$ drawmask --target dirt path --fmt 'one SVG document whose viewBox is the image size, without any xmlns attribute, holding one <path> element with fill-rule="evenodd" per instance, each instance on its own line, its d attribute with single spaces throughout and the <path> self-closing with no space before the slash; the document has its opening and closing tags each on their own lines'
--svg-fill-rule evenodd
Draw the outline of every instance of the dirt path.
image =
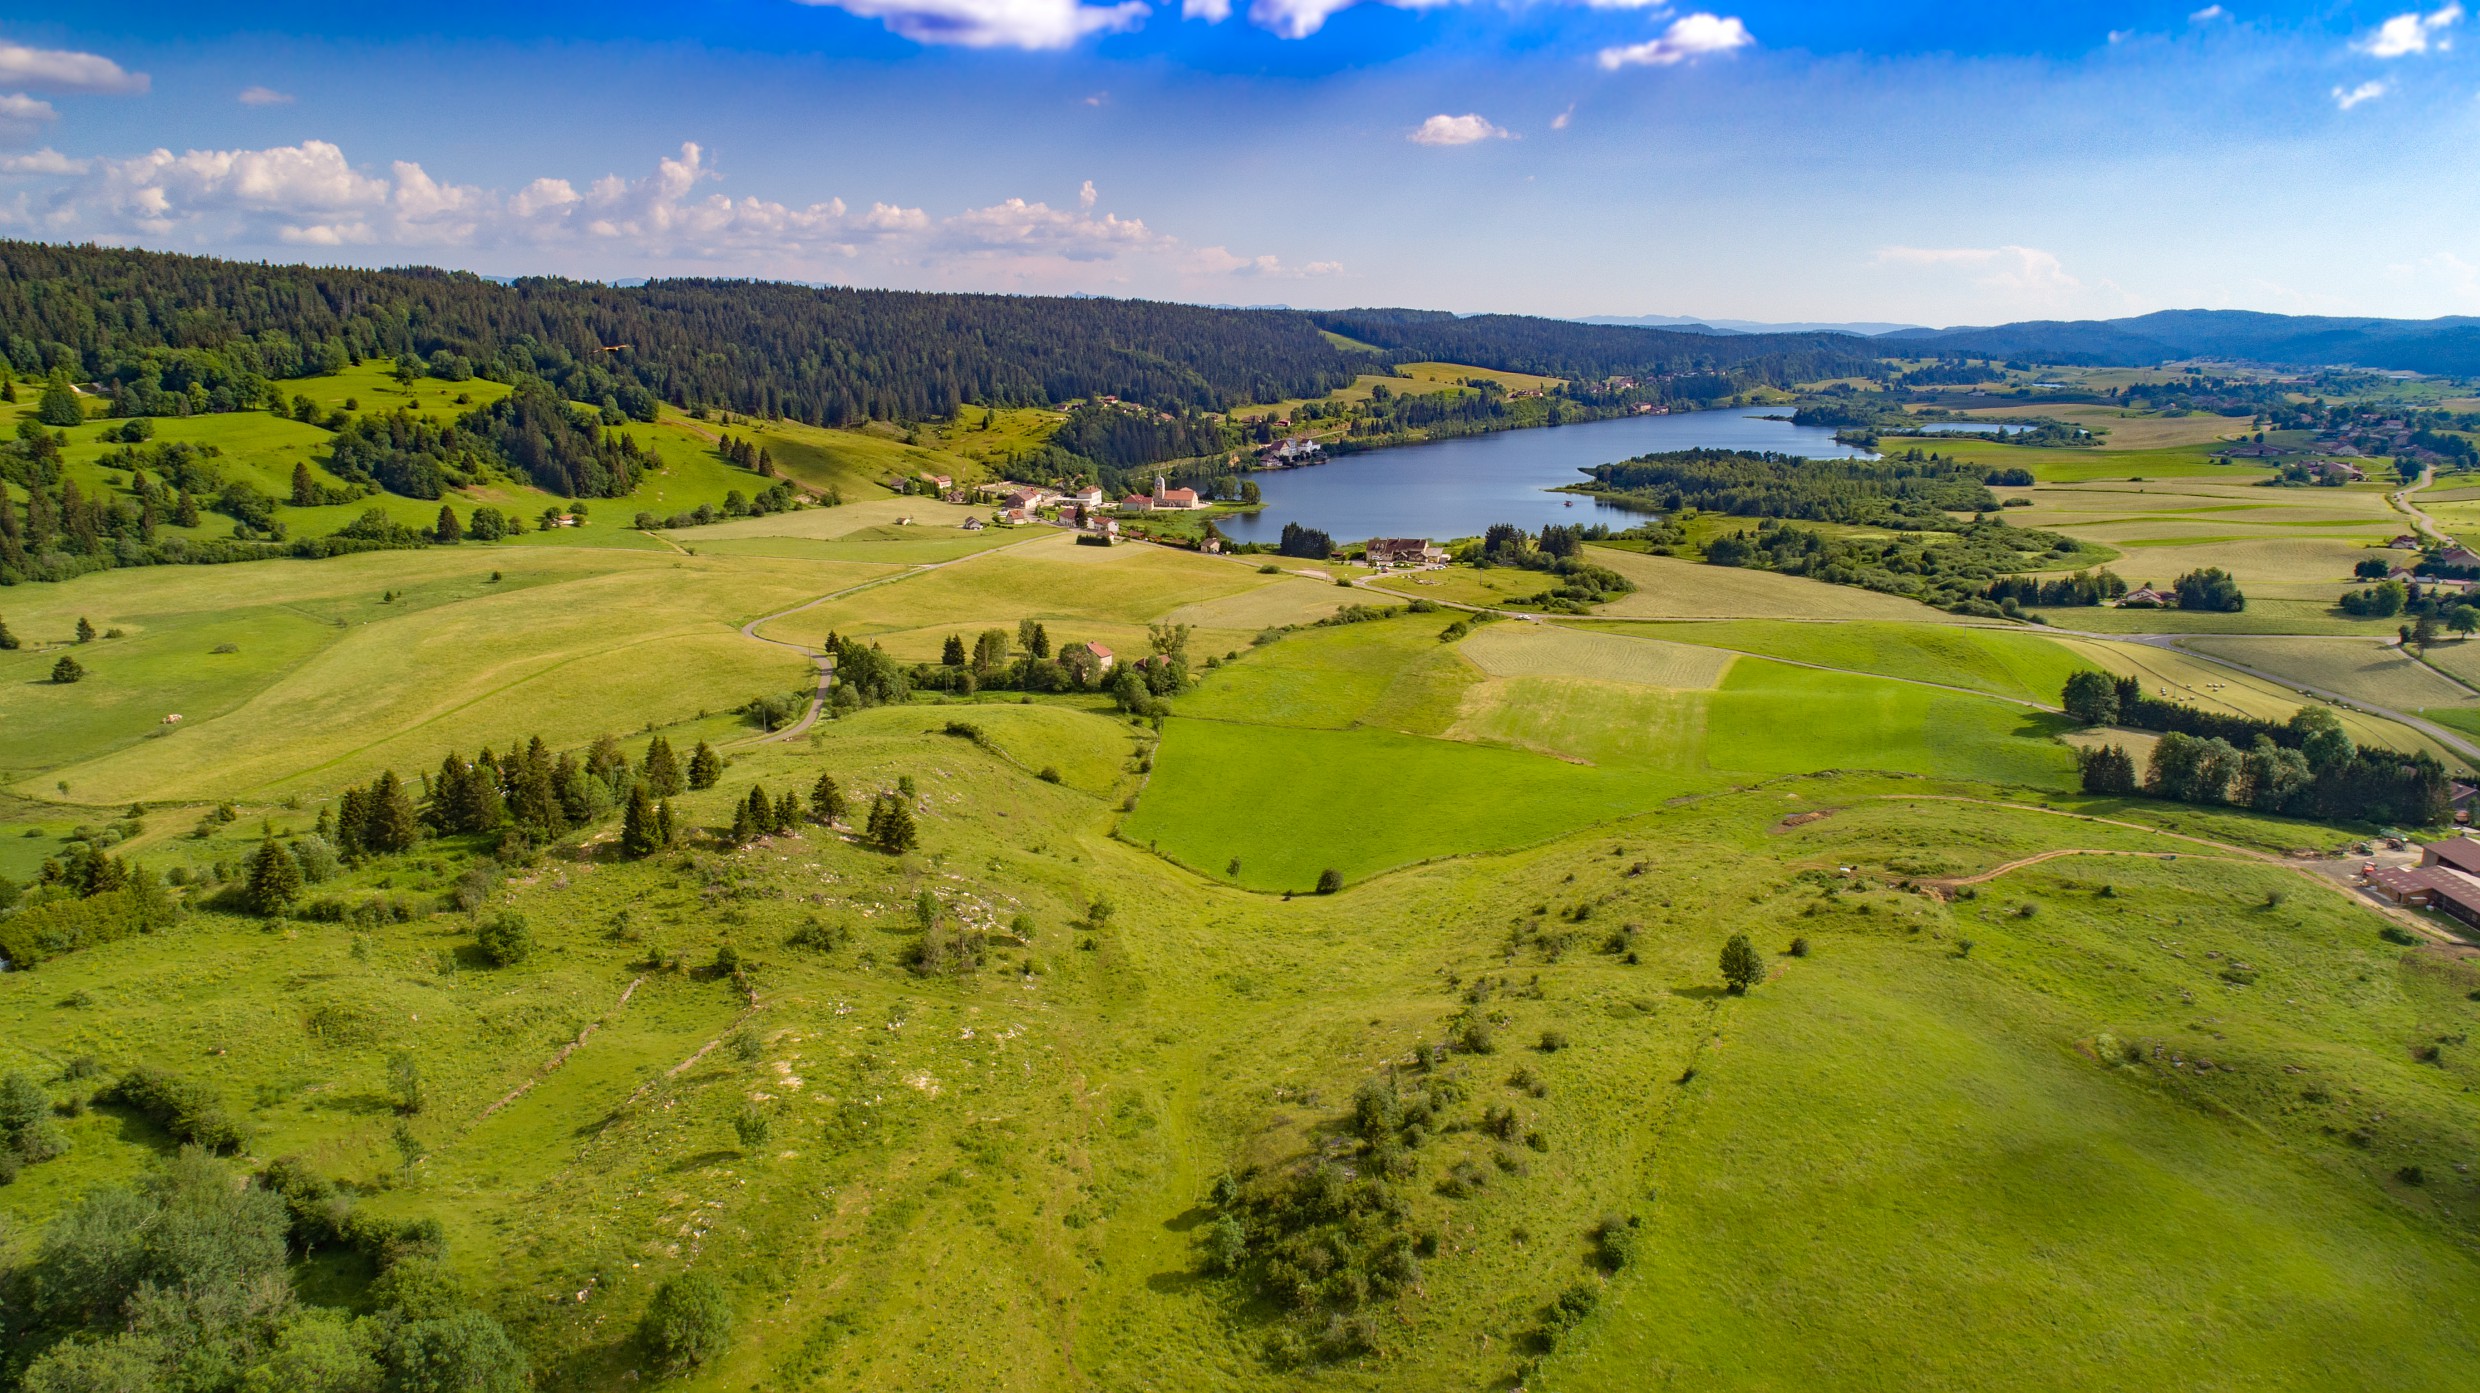
<svg viewBox="0 0 2480 1393">
<path fill-rule="evenodd" d="M 2412 495 L 2426 490 L 2434 481 L 2434 466 L 2426 466 L 2418 480 L 2387 495 L 2388 504 L 2405 515 L 2412 523 L 2416 532 L 2441 545 L 2452 545 L 2454 539 L 2440 529 L 2432 518 L 2410 501 Z"/>
<path fill-rule="evenodd" d="M 946 560 L 920 564 L 889 575 L 879 576 L 817 597 L 789 608 L 756 618 L 739 627 L 744 638 L 794 650 L 812 661 L 816 672 L 816 685 L 805 713 L 795 724 L 745 743 L 787 742 L 806 733 L 816 722 L 828 700 L 833 682 L 833 654 L 817 652 L 801 644 L 764 635 L 756 631 L 763 625 L 866 590 L 907 580 L 942 568 L 984 558 L 1042 538 L 1035 536 Z"/>
<path fill-rule="evenodd" d="M 2169 853 L 2097 848 L 2062 848 L 2019 858 L 1972 876 L 1918 881 L 1942 897 L 1951 899 L 1954 888 L 1986 883 L 2013 871 L 2063 857 L 2088 855 L 2162 858 L 2167 855 L 2187 855 L 2195 859 L 2266 865 L 2292 871 L 2416 932 L 2433 943 L 2469 947 L 2469 940 L 2424 918 L 2371 896 L 2300 860 L 2134 822 L 2026 804 L 1958 795 L 1893 794 L 1873 796 L 1869 801 L 1930 801 L 1965 803 L 2040 814 L 2128 830 L 2208 848 L 2223 854 Z"/>
</svg>

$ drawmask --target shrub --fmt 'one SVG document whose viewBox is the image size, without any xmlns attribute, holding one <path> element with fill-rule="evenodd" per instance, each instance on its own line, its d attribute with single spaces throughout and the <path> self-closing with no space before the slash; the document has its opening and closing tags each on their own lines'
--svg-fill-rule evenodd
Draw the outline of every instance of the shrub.
<svg viewBox="0 0 2480 1393">
<path fill-rule="evenodd" d="M 1541 1032 L 1538 1048 L 1544 1053 L 1555 1053 L 1568 1047 L 1569 1040 L 1562 1030 L 1547 1029 Z"/>
<path fill-rule="evenodd" d="M 669 1279 L 658 1289 L 641 1322 L 640 1336 L 653 1356 L 675 1370 L 684 1370 L 716 1357 L 729 1342 L 733 1319 L 729 1298 L 719 1283 L 705 1273 L 691 1272 Z"/>
<path fill-rule="evenodd" d="M 1603 1217 L 1590 1232 L 1595 1248 L 1594 1260 L 1607 1271 L 1619 1271 L 1633 1261 L 1638 1251 L 1639 1231 L 1636 1220 L 1611 1213 Z"/>
<path fill-rule="evenodd" d="M 211 1152 L 232 1152 L 246 1145 L 247 1135 L 244 1125 L 225 1111 L 220 1096 L 208 1086 L 152 1068 L 142 1067 L 125 1073 L 115 1084 L 98 1094 L 99 1101 L 127 1106 L 149 1118 L 179 1140 L 195 1144 Z"/>
<path fill-rule="evenodd" d="M 1325 895 L 1339 892 L 1344 887 L 1344 881 L 1340 872 L 1333 868 L 1327 868 L 1320 873 L 1316 886 L 1316 894 Z"/>
<path fill-rule="evenodd" d="M 1809 941 L 1803 936 L 1795 936 L 1789 946 L 1788 951 L 1790 956 L 1801 958 L 1808 956 L 1811 950 Z"/>
<path fill-rule="evenodd" d="M 766 1145 L 771 1136 L 771 1121 L 766 1113 L 754 1105 L 743 1107 L 734 1120 L 734 1129 L 742 1151 L 753 1152 Z"/>
<path fill-rule="evenodd" d="M 531 1384 L 526 1359 L 497 1321 L 477 1311 L 461 1310 L 437 1318 L 411 1321 L 397 1328 L 388 1342 L 385 1356 L 391 1393 L 520 1393 Z"/>
<path fill-rule="evenodd" d="M 504 911 L 480 925 L 476 934 L 476 947 L 487 962 L 496 967 L 512 966 L 525 960 L 531 953 L 533 945 L 529 927 L 524 917 L 513 911 Z"/>
</svg>

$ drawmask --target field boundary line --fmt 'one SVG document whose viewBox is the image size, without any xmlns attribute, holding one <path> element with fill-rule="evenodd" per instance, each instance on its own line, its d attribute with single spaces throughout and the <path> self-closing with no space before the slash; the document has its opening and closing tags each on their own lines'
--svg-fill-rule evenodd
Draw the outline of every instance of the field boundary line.
<svg viewBox="0 0 2480 1393">
<path fill-rule="evenodd" d="M 532 1090 L 536 1084 L 556 1070 L 612 1015 L 627 1005 L 637 988 L 647 980 L 647 974 L 641 974 L 628 985 L 614 1005 L 595 1021 L 587 1024 L 575 1039 L 564 1045 L 531 1076 L 489 1106 L 473 1120 L 479 1124 Z"/>
</svg>

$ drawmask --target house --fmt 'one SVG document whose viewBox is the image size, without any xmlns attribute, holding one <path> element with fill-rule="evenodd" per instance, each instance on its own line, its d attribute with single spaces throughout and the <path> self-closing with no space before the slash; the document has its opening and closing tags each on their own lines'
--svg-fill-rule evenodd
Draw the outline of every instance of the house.
<svg viewBox="0 0 2480 1393">
<path fill-rule="evenodd" d="M 1120 525 L 1116 519 L 1089 515 L 1082 520 L 1084 530 L 1107 537 L 1117 537 Z"/>
<path fill-rule="evenodd" d="M 2417 535 L 2408 533 L 2398 535 L 2390 540 L 2387 544 L 2388 549 L 2418 550 L 2421 545 L 2421 540 Z"/>
<path fill-rule="evenodd" d="M 1087 486 L 1080 489 L 1060 495 L 1060 503 L 1081 508 L 1092 508 L 1106 506 L 1106 495 L 1096 486 Z"/>
<path fill-rule="evenodd" d="M 1157 506 L 1151 497 L 1144 495 L 1130 495 L 1123 498 L 1115 505 L 1122 512 L 1150 512 Z"/>
<path fill-rule="evenodd" d="M 1111 650 L 1103 645 L 1089 641 L 1066 645 L 1059 651 L 1059 661 L 1073 668 L 1090 664 L 1098 672 L 1109 672 L 1114 665 L 1115 659 Z"/>
<path fill-rule="evenodd" d="M 2175 600 L 2175 593 L 2162 591 L 2147 585 L 2132 589 L 2118 600 L 2119 607 L 2156 608 L 2170 606 Z"/>
<path fill-rule="evenodd" d="M 1022 508 L 1009 508 L 1000 513 L 1000 521 L 1007 526 L 1027 525 L 1035 521 L 1035 517 L 1029 510 Z"/>
<path fill-rule="evenodd" d="M 2441 553 L 2435 559 L 2439 565 L 2462 568 L 2480 568 L 2480 553 L 2476 553 L 2465 547 L 2456 545 Z"/>
<path fill-rule="evenodd" d="M 2321 476 L 2328 478 L 2339 478 L 2348 481 L 2363 481 L 2366 477 L 2365 470 L 2339 459 L 2317 461 L 2313 466 Z"/>
<path fill-rule="evenodd" d="M 1373 538 L 1366 543 L 1365 553 L 1368 564 L 1381 569 L 1398 566 L 1409 567 L 1427 567 L 1441 564 L 1445 556 L 1444 550 L 1434 545 L 1426 538 Z"/>
<path fill-rule="evenodd" d="M 986 524 L 978 517 L 968 517 L 961 525 L 962 530 L 970 532 L 985 530 Z"/>
<path fill-rule="evenodd" d="M 1285 467 L 1313 461 L 1323 450 L 1318 441 L 1297 437 L 1288 437 L 1259 448 L 1260 460 L 1273 467 Z"/>
<path fill-rule="evenodd" d="M 916 476 L 919 480 L 930 483 L 939 491 L 943 493 L 953 487 L 953 480 L 951 476 L 940 474 L 924 472 Z"/>
<path fill-rule="evenodd" d="M 1209 536 L 1201 542 L 1201 551 L 1206 554 L 1219 556 L 1223 551 L 1223 541 L 1218 537 Z"/>
<path fill-rule="evenodd" d="M 1024 487 L 1004 495 L 1000 505 L 1007 510 L 1037 511 L 1051 501 L 1052 495 L 1040 488 Z"/>
<path fill-rule="evenodd" d="M 1030 486 L 1010 481 L 992 481 L 977 485 L 973 491 L 979 497 L 995 498 L 1022 491 Z"/>
</svg>

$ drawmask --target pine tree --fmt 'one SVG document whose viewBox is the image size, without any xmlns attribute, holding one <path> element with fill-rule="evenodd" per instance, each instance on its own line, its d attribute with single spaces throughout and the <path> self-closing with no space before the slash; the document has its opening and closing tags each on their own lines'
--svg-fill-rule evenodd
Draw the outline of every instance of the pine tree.
<svg viewBox="0 0 2480 1393">
<path fill-rule="evenodd" d="M 963 668 L 967 662 L 967 652 L 960 635 L 952 634 L 946 637 L 942 653 L 942 665 L 953 668 Z"/>
<path fill-rule="evenodd" d="M 384 771 L 372 787 L 362 839 L 365 849 L 378 854 L 400 853 L 411 849 L 418 839 L 418 826 L 411 796 L 392 771 Z"/>
<path fill-rule="evenodd" d="M 651 792 L 658 798 L 667 798 L 682 791 L 683 779 L 678 761 L 667 739 L 659 735 L 650 740 L 643 764 L 643 776 Z"/>
<path fill-rule="evenodd" d="M 178 492 L 176 504 L 175 524 L 184 528 L 195 528 L 200 526 L 200 515 L 196 502 L 188 489 L 184 488 Z"/>
<path fill-rule="evenodd" d="M 757 835 L 766 835 L 774 829 L 775 817 L 775 804 L 761 787 L 753 786 L 746 800 L 746 808 L 749 824 Z"/>
<path fill-rule="evenodd" d="M 888 854 L 900 854 L 917 846 L 918 838 L 915 822 L 905 799 L 896 793 L 883 792 L 875 798 L 868 821 L 866 835 L 870 844 Z"/>
<path fill-rule="evenodd" d="M 53 666 L 50 676 L 51 683 L 60 685 L 68 685 L 81 681 L 85 674 L 85 669 L 73 657 L 63 654 Z"/>
<path fill-rule="evenodd" d="M 339 799 L 334 840 L 340 856 L 348 860 L 355 860 L 367 854 L 364 836 L 368 820 L 368 795 L 361 788 L 347 787 Z"/>
<path fill-rule="evenodd" d="M 0 651 L 9 651 L 18 649 L 21 645 L 20 641 L 8 628 L 4 620 L 0 620 Z"/>
<path fill-rule="evenodd" d="M 678 836 L 677 824 L 672 806 L 669 800 L 665 799 L 658 804 L 656 812 L 657 829 L 663 846 L 669 847 L 676 844 Z"/>
<path fill-rule="evenodd" d="M 694 790 L 704 790 L 712 787 L 719 781 L 723 768 L 722 760 L 705 741 L 701 741 L 693 753 L 688 766 L 688 786 Z"/>
<path fill-rule="evenodd" d="M 761 829 L 753 822 L 749 805 L 746 801 L 736 801 L 734 805 L 733 822 L 728 835 L 729 842 L 734 846 L 744 845 L 755 839 Z"/>
<path fill-rule="evenodd" d="M 661 848 L 665 841 L 660 816 L 645 784 L 640 783 L 632 786 L 626 810 L 620 844 L 621 854 L 632 859 L 638 859 L 652 854 Z"/>
<path fill-rule="evenodd" d="M 848 810 L 846 801 L 831 774 L 822 773 L 813 788 L 810 798 L 812 815 L 822 824 L 832 824 L 842 819 Z"/>
<path fill-rule="evenodd" d="M 319 489 L 306 462 L 296 462 L 291 477 L 291 504 L 296 507 L 309 507 L 318 506 L 320 499 Z"/>
<path fill-rule="evenodd" d="M 779 834 L 789 833 L 797 829 L 803 819 L 801 802 L 797 794 L 787 791 L 776 803 L 773 814 L 774 830 Z"/>
<path fill-rule="evenodd" d="M 266 836 L 251 858 L 247 872 L 246 892 L 252 907 L 260 914 L 270 916 L 280 914 L 298 898 L 302 887 L 301 868 L 291 853 L 271 836 Z"/>
<path fill-rule="evenodd" d="M 443 503 L 434 530 L 434 541 L 443 544 L 459 544 L 463 538 L 463 529 L 451 506 Z"/>
<path fill-rule="evenodd" d="M 81 616 L 77 622 L 75 630 L 76 640 L 79 644 L 91 643 L 97 636 L 97 631 L 88 618 Z"/>
<path fill-rule="evenodd" d="M 34 418 L 45 426 L 68 427 L 84 424 L 85 419 L 84 407 L 65 376 L 56 372 L 39 398 Z"/>
</svg>

